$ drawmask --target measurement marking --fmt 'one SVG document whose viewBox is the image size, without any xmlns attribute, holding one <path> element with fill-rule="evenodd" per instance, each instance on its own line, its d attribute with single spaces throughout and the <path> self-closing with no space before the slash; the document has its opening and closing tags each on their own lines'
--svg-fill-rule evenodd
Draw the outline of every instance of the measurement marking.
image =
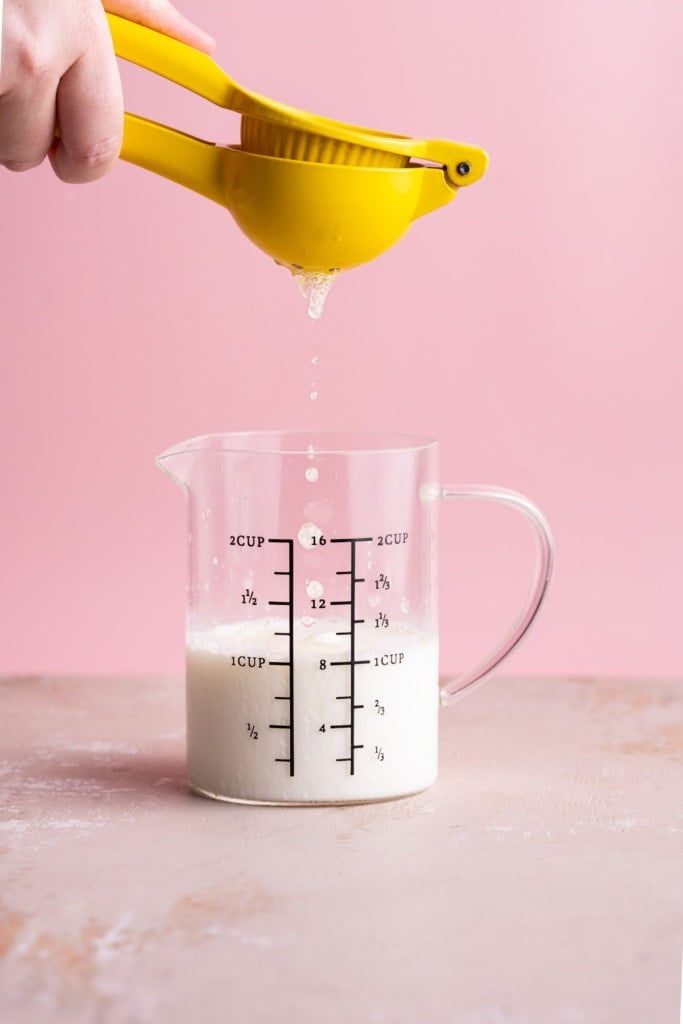
<svg viewBox="0 0 683 1024">
<path fill-rule="evenodd" d="M 356 749 L 364 749 L 364 744 L 355 744 L 353 747 L 354 751 Z"/>
<path fill-rule="evenodd" d="M 331 726 L 333 728 L 348 728 L 350 733 L 350 756 L 345 758 L 337 758 L 337 761 L 349 763 L 351 776 L 355 774 L 355 751 L 363 746 L 355 743 L 356 711 L 362 709 L 364 705 L 356 703 L 355 696 L 356 683 L 355 672 L 356 666 L 370 664 L 370 659 L 356 659 L 356 626 L 364 623 L 365 619 L 356 617 L 356 585 L 365 582 L 365 578 L 356 576 L 356 545 L 360 543 L 372 543 L 373 537 L 332 538 L 330 543 L 341 544 L 345 543 L 350 545 L 350 569 L 337 571 L 337 576 L 350 576 L 350 599 L 344 600 L 330 601 L 331 606 L 341 607 L 345 606 L 350 608 L 350 629 L 337 631 L 337 636 L 350 636 L 350 656 L 348 660 L 330 661 L 330 667 L 349 666 L 350 694 L 337 696 L 337 700 L 350 700 L 349 712 L 350 718 L 348 725 Z"/>
<path fill-rule="evenodd" d="M 273 575 L 288 578 L 288 600 L 272 600 L 268 602 L 269 606 L 282 607 L 288 608 L 288 630 L 273 631 L 275 636 L 285 636 L 289 637 L 288 650 L 288 661 L 269 661 L 269 666 L 280 666 L 289 668 L 289 693 L 285 696 L 275 696 L 274 700 L 287 700 L 289 707 L 289 724 L 270 724 L 270 728 L 289 731 L 289 758 L 275 758 L 276 762 L 290 764 L 289 774 L 292 778 L 295 773 L 295 731 L 294 727 L 295 675 L 294 638 L 294 540 L 290 538 L 269 538 L 269 543 L 284 544 L 288 546 L 288 570 L 274 570 Z"/>
<path fill-rule="evenodd" d="M 331 539 L 330 543 L 349 543 L 353 544 L 358 543 L 371 543 L 374 539 L 371 537 L 361 537 L 357 538 L 349 538 Z"/>
<path fill-rule="evenodd" d="M 347 724 L 333 724 L 329 727 L 332 729 L 348 729 L 352 728 L 350 723 L 345 723 Z"/>
</svg>

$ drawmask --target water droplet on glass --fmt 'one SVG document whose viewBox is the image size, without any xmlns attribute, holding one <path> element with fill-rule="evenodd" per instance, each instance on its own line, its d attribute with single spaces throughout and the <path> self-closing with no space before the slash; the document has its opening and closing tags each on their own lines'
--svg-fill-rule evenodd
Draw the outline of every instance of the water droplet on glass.
<svg viewBox="0 0 683 1024">
<path fill-rule="evenodd" d="M 313 467 L 306 468 L 305 475 L 306 479 L 310 482 L 315 482 L 318 478 L 319 473 L 317 468 Z"/>
<path fill-rule="evenodd" d="M 322 597 L 324 590 L 323 584 L 317 580 L 307 580 L 306 585 L 306 590 L 307 596 L 314 599 Z"/>
<path fill-rule="evenodd" d="M 307 453 L 308 453 L 307 457 L 310 459 L 313 459 L 315 454 L 315 448 L 313 444 L 310 444 L 307 448 Z"/>
<path fill-rule="evenodd" d="M 302 627 L 308 628 L 313 625 L 314 625 L 315 621 L 314 617 L 308 616 L 302 616 L 300 620 Z"/>
<path fill-rule="evenodd" d="M 216 566 L 219 564 L 219 560 L 218 557 L 214 556 L 212 559 L 212 563 L 215 567 Z"/>
<path fill-rule="evenodd" d="M 314 401 L 318 399 L 318 392 L 313 390 L 310 394 L 310 399 Z"/>
<path fill-rule="evenodd" d="M 306 549 L 310 549 L 319 544 L 320 537 L 322 536 L 322 530 L 313 523 L 304 523 L 298 533 L 298 539 L 301 545 Z"/>
</svg>

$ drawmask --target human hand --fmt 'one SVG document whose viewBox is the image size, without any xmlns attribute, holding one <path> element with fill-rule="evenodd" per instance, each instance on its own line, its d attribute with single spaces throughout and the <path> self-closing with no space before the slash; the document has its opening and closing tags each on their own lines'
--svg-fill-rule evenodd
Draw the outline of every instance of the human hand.
<svg viewBox="0 0 683 1024">
<path fill-rule="evenodd" d="M 0 164 L 13 171 L 23 171 L 38 166 L 47 155 L 57 176 L 65 182 L 82 183 L 102 177 L 115 163 L 122 143 L 123 103 L 120 78 L 104 10 L 156 29 L 211 54 L 215 41 L 178 12 L 168 0 L 5 0 L 0 61 Z"/>
</svg>

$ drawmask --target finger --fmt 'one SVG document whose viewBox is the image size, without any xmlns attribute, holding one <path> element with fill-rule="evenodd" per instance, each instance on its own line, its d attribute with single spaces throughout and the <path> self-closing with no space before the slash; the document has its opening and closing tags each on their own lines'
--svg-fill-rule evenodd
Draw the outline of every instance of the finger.
<svg viewBox="0 0 683 1024">
<path fill-rule="evenodd" d="M 5 10 L 4 36 L 7 44 L 0 75 L 0 163 L 12 170 L 26 170 L 41 163 L 51 145 L 54 133 L 54 104 L 59 75 L 59 67 L 52 37 L 33 30 L 33 25 L 26 26 L 13 8 Z"/>
<path fill-rule="evenodd" d="M 57 86 L 56 77 L 38 80 L 33 79 L 22 84 L 0 98 L 0 164 L 13 171 L 24 171 L 37 166 L 43 161 L 53 143 L 55 126 L 55 94 Z"/>
<path fill-rule="evenodd" d="M 57 118 L 60 135 L 50 153 L 50 159 L 57 176 L 66 182 L 77 183 L 92 181 L 102 177 L 117 160 L 121 148 L 123 125 L 123 102 L 120 78 L 105 19 L 93 29 L 95 36 L 88 47 L 62 77 L 57 90 Z"/>
<path fill-rule="evenodd" d="M 166 34 L 208 54 L 212 54 L 216 46 L 215 40 L 178 11 L 168 0 L 103 0 L 105 10 Z"/>
</svg>

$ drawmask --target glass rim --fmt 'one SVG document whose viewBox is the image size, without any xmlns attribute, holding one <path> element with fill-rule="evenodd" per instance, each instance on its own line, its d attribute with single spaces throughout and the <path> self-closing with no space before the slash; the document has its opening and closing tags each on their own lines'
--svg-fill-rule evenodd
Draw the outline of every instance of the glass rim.
<svg viewBox="0 0 683 1024">
<path fill-rule="evenodd" d="M 198 435 L 170 447 L 155 457 L 158 464 L 169 458 L 205 452 L 215 452 L 224 454 L 285 456 L 289 455 L 322 456 L 332 455 L 351 456 L 393 454 L 425 451 L 438 445 L 438 440 L 428 436 L 387 431 L 305 430 L 260 430 L 227 432 Z M 294 439 L 301 439 L 297 444 Z"/>
</svg>

